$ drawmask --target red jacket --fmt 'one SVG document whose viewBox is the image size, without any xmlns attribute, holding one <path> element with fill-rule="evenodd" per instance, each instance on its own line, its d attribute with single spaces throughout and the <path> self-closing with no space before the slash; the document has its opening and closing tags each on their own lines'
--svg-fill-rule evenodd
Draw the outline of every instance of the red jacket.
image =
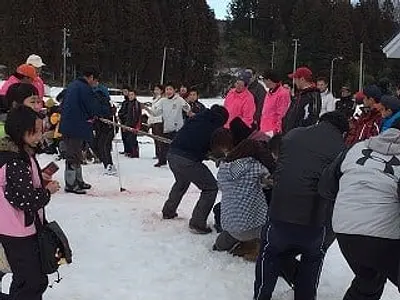
<svg viewBox="0 0 400 300">
<path fill-rule="evenodd" d="M 370 138 L 379 134 L 382 120 L 382 117 L 380 113 L 377 109 L 373 109 L 367 112 L 363 112 L 357 120 L 353 117 L 350 121 L 350 129 L 348 134 L 346 138 L 346 145 L 350 146 L 356 143 Z"/>
</svg>

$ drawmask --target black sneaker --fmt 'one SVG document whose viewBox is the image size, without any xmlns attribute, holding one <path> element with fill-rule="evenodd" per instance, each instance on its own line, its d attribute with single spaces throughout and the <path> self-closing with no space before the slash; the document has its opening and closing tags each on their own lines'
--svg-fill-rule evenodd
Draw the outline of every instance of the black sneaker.
<svg viewBox="0 0 400 300">
<path fill-rule="evenodd" d="M 178 214 L 177 213 L 171 214 L 169 214 L 163 213 L 163 219 L 165 220 L 169 220 L 174 219 L 178 217 Z"/>
<path fill-rule="evenodd" d="M 84 190 L 88 190 L 92 188 L 92 187 L 91 185 L 84 182 L 80 183 L 78 185 L 80 189 Z"/>
<path fill-rule="evenodd" d="M 79 185 L 77 185 L 72 187 L 70 186 L 66 186 L 65 188 L 65 192 L 67 193 L 71 193 L 75 194 L 82 195 L 86 194 L 86 191 L 78 186 Z"/>
<path fill-rule="evenodd" d="M 190 224 L 189 223 L 189 228 L 191 232 L 195 234 L 199 234 L 203 235 L 212 233 L 212 229 L 209 227 L 201 227 L 196 225 Z"/>
</svg>

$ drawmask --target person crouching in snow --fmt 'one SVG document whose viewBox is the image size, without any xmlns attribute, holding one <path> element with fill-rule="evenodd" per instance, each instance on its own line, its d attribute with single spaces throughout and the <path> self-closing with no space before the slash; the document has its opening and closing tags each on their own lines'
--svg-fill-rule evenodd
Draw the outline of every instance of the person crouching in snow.
<svg viewBox="0 0 400 300">
<path fill-rule="evenodd" d="M 253 156 L 257 156 L 258 146 L 257 141 L 247 139 L 242 143 L 246 143 L 246 147 L 241 147 L 240 151 L 235 151 L 235 155 L 228 154 L 227 158 L 220 166 L 217 177 L 219 186 L 222 193 L 221 204 L 221 223 L 223 231 L 218 237 L 213 247 L 213 250 L 220 251 L 227 251 L 234 254 L 234 250 L 242 243 L 251 242 L 252 253 L 258 253 L 259 244 L 262 228 L 265 224 L 267 220 L 268 205 L 263 190 L 262 180 L 270 175 L 268 169 Z M 228 139 L 228 145 L 219 145 L 218 140 L 224 141 L 227 138 L 220 138 L 218 133 L 213 138 L 213 145 L 217 145 L 218 148 L 223 148 L 227 149 L 231 143 Z M 250 260 L 255 260 L 256 254 Z"/>
<path fill-rule="evenodd" d="M 211 109 L 207 109 L 203 112 L 189 119 L 177 134 L 170 147 L 168 155 L 168 162 L 175 178 L 175 182 L 164 205 L 162 211 L 164 219 L 173 219 L 178 216 L 177 209 L 184 195 L 192 183 L 201 190 L 201 195 L 193 211 L 191 219 L 189 223 L 189 227 L 192 232 L 200 234 L 207 234 L 212 232 L 212 229 L 207 226 L 207 220 L 217 197 L 218 189 L 217 182 L 209 168 L 203 163 L 211 149 L 210 148 L 211 138 L 215 130 L 223 126 L 228 118 L 228 112 L 223 106 L 214 105 Z"/>
<path fill-rule="evenodd" d="M 42 121 L 32 109 L 22 106 L 12 110 L 9 114 L 5 124 L 5 129 L 7 136 L 0 141 L 0 160 L 1 174 L 0 179 L 1 183 L 0 196 L 0 242 L 5 250 L 5 254 L 12 271 L 13 275 L 9 298 L 21 300 L 41 300 L 43 294 L 47 288 L 48 282 L 47 275 L 42 272 L 37 233 L 34 222 L 43 222 L 44 208 L 50 201 L 51 195 L 60 190 L 59 182 L 51 181 L 44 187 L 38 163 L 35 157 L 35 149 L 42 137 Z"/>
<path fill-rule="evenodd" d="M 128 96 L 128 102 L 126 105 L 126 114 L 122 116 L 120 115 L 121 120 L 123 120 L 123 125 L 136 129 L 140 129 L 141 123 L 142 107 L 136 97 L 136 91 L 132 89 L 129 89 Z M 139 144 L 137 138 L 137 134 L 132 132 L 125 131 L 124 136 L 125 134 L 126 151 L 125 155 L 131 158 L 139 158 Z"/>
</svg>

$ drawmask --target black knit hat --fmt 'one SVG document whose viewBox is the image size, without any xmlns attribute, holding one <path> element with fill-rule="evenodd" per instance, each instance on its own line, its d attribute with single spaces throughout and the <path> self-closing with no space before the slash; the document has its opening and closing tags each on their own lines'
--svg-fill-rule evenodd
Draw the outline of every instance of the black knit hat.
<svg viewBox="0 0 400 300">
<path fill-rule="evenodd" d="M 374 99 L 377 103 L 379 103 L 381 99 L 382 95 L 382 91 L 380 89 L 377 85 L 369 85 L 371 86 L 367 86 L 363 91 L 363 92 L 366 97 Z"/>
<path fill-rule="evenodd" d="M 240 117 L 236 117 L 231 121 L 230 125 L 230 129 L 233 137 L 234 143 L 235 146 L 245 139 L 246 139 L 253 133 L 254 129 L 251 128 L 246 125 Z"/>
</svg>

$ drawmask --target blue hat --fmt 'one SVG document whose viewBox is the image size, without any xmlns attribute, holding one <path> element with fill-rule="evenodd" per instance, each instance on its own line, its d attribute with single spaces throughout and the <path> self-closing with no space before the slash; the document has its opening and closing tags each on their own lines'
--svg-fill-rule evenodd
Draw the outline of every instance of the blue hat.
<svg viewBox="0 0 400 300">
<path fill-rule="evenodd" d="M 243 71 L 239 72 L 239 74 L 237 78 L 237 80 L 243 81 L 244 82 L 246 86 L 248 86 L 253 76 L 251 72 L 247 71 Z"/>
<path fill-rule="evenodd" d="M 389 95 L 386 95 L 381 98 L 381 103 L 385 108 L 390 109 L 395 113 L 399 111 L 400 111 L 400 100 L 398 97 Z"/>
<path fill-rule="evenodd" d="M 364 95 L 368 98 L 372 98 L 377 102 L 379 103 L 382 97 L 382 92 L 380 88 L 376 85 L 369 85 L 371 86 L 367 86 L 363 91 Z"/>
<path fill-rule="evenodd" d="M 93 88 L 93 91 L 96 92 L 100 92 L 104 94 L 107 98 L 110 98 L 110 94 L 109 93 L 108 88 L 103 85 L 99 84 L 99 85 Z"/>
</svg>

